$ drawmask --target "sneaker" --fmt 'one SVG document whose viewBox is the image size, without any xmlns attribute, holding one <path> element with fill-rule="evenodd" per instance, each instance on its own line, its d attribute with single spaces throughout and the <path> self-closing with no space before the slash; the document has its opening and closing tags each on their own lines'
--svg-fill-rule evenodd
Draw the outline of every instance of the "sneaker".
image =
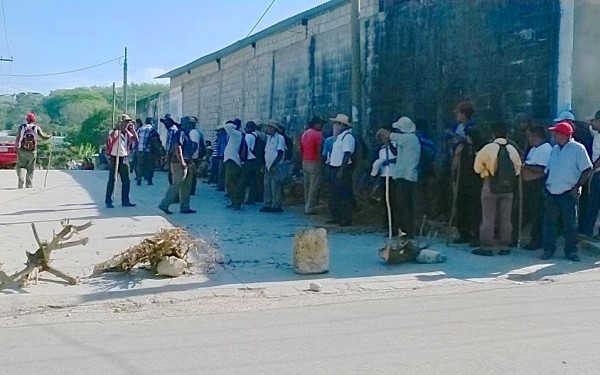
<svg viewBox="0 0 600 375">
<path fill-rule="evenodd" d="M 172 210 L 171 212 L 168 208 L 166 208 L 159 206 L 158 208 L 166 214 L 169 215 L 173 214 Z"/>
<path fill-rule="evenodd" d="M 106 203 L 106 208 L 114 208 L 114 205 L 111 203 Z"/>
<path fill-rule="evenodd" d="M 574 254 L 567 255 L 565 258 L 571 261 L 575 262 L 579 262 L 581 260 L 579 256 L 577 254 L 573 253 Z"/>
<path fill-rule="evenodd" d="M 122 206 L 125 207 L 134 207 L 137 205 L 130 202 L 127 203 L 123 203 Z"/>
<path fill-rule="evenodd" d="M 474 255 L 485 256 L 493 256 L 493 254 L 492 250 L 491 250 L 479 248 L 477 249 L 472 250 L 472 254 Z"/>
<path fill-rule="evenodd" d="M 196 210 L 191 209 L 187 209 L 185 210 L 181 210 L 180 213 L 183 214 L 193 214 L 197 212 Z"/>
</svg>

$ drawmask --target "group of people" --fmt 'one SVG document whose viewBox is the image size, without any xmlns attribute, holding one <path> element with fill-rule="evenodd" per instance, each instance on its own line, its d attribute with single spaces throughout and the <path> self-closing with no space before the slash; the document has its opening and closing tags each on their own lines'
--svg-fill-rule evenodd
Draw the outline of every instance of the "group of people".
<svg viewBox="0 0 600 375">
<path fill-rule="evenodd" d="M 491 123 L 492 140 L 486 143 L 481 129 L 473 123 L 474 108 L 471 102 L 462 102 L 455 109 L 456 124 L 447 133 L 451 204 L 450 222 L 457 227 L 459 237 L 456 242 L 471 245 L 475 255 L 507 254 L 521 237 L 521 230 L 530 224 L 530 242 L 523 247 L 531 250 L 544 249 L 543 259 L 548 259 L 555 254 L 557 230 L 561 229 L 565 237 L 565 257 L 578 261 L 576 244 L 578 232 L 592 238 L 600 203 L 600 178 L 593 178 L 593 171 L 600 166 L 600 111 L 590 118 L 588 128 L 576 122 L 571 112 L 563 112 L 549 129 L 523 118 L 512 132 L 505 122 Z M 295 167 L 294 157 L 300 155 L 304 182 L 304 211 L 308 216 L 317 213 L 323 182 L 329 186 L 329 203 L 330 223 L 350 226 L 355 209 L 353 174 L 357 151 L 357 140 L 352 133 L 353 123 L 347 115 L 339 114 L 327 121 L 314 116 L 301 136 L 296 156 L 293 140 L 286 135 L 285 127 L 273 119 L 261 125 L 249 120 L 242 129 L 242 120 L 233 119 L 217 127 L 212 153 L 197 127 L 198 119 L 192 116 L 184 116 L 179 125 L 169 114 L 160 119 L 167 130 L 166 149 L 170 185 L 158 208 L 171 215 L 170 206 L 178 201 L 181 213 L 189 214 L 197 212 L 190 207 L 190 195 L 194 193 L 199 161 L 210 158 L 211 172 L 208 182 L 225 191 L 231 202 L 226 207 L 234 211 L 263 201 L 262 213 L 282 213 L 284 187 L 291 179 Z M 435 152 L 433 142 L 410 117 L 401 117 L 389 127 L 380 128 L 375 135 L 381 145 L 370 174 L 385 183 L 391 210 L 391 224 L 396 234 L 402 233 L 410 238 L 415 236 L 415 197 L 422 192 L 419 185 L 427 176 L 427 166 L 434 164 Z M 119 128 L 112 130 L 107 146 L 112 160 L 106 195 L 106 207 L 111 207 L 115 175 L 119 174 L 123 183 L 122 204 L 127 207 L 135 206 L 129 200 L 129 172 L 124 160 L 134 144 L 139 173 L 137 179 L 139 185 L 144 178 L 151 184 L 154 167 L 152 139 L 159 136 L 150 119 L 136 129 L 129 117 L 122 114 Z M 587 187 L 587 204 L 579 206 L 579 198 L 583 187 Z M 332 123 L 330 136 L 323 137 L 324 124 Z"/>
<path fill-rule="evenodd" d="M 483 140 L 482 131 L 471 121 L 474 111 L 472 103 L 465 102 L 458 105 L 455 111 L 457 123 L 449 132 L 453 199 L 450 221 L 454 223 L 460 235 L 456 243 L 467 243 L 474 248 L 471 252 L 476 255 L 491 256 L 496 251 L 501 255 L 510 254 L 510 248 L 520 242 L 522 229 L 530 224 L 530 242 L 523 247 L 529 250 L 543 249 L 542 259 L 549 259 L 555 254 L 557 231 L 561 229 L 565 239 L 564 254 L 568 260 L 578 261 L 577 247 L 578 229 L 583 236 L 592 237 L 600 204 L 600 184 L 592 178 L 594 172 L 600 165 L 600 111 L 589 117 L 586 125 L 576 121 L 572 113 L 567 111 L 560 114 L 549 127 L 533 123 L 521 115 L 510 138 L 507 123 L 499 122 L 491 124 L 492 141 L 486 144 Z M 585 187 L 587 204 L 580 204 L 580 197 Z"/>
</svg>

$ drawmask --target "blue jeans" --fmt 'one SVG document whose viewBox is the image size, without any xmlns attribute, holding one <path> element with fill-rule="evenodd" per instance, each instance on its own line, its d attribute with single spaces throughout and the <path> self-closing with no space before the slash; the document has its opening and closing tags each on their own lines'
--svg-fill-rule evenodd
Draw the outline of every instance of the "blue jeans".
<svg viewBox="0 0 600 375">
<path fill-rule="evenodd" d="M 586 235 L 593 236 L 595 225 L 600 207 L 600 174 L 594 174 L 591 181 L 587 205 L 583 218 L 582 232 Z"/>
<path fill-rule="evenodd" d="M 545 255 L 553 255 L 556 249 L 556 245 L 557 229 L 560 221 L 563 225 L 563 235 L 565 239 L 564 253 L 566 257 L 577 253 L 576 241 L 577 221 L 577 207 L 578 199 L 573 196 L 569 191 L 559 195 L 552 195 L 546 191 L 545 204 L 545 215 L 543 235 L 544 251 Z"/>
</svg>

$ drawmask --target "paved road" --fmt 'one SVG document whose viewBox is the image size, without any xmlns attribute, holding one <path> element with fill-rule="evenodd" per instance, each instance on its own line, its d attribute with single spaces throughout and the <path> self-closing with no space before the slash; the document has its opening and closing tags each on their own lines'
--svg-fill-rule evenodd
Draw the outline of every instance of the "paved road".
<svg viewBox="0 0 600 375">
<path fill-rule="evenodd" d="M 15 322 L 0 320 L 0 336 L 3 344 L 0 353 L 0 366 L 5 374 L 257 374 L 587 374 L 598 374 L 600 366 L 599 346 L 600 342 L 600 282 L 592 280 L 572 280 L 568 282 L 483 290 L 476 288 L 461 290 L 444 289 L 435 295 L 389 296 L 385 298 L 343 302 L 312 302 L 304 306 L 290 306 L 284 301 L 269 308 L 259 308 L 248 312 L 204 313 L 201 306 L 187 306 L 188 311 L 169 316 L 172 307 L 164 306 L 143 313 L 67 314 L 63 311 L 43 317 L 32 317 Z M 234 310 L 252 302 L 229 305 Z"/>
</svg>

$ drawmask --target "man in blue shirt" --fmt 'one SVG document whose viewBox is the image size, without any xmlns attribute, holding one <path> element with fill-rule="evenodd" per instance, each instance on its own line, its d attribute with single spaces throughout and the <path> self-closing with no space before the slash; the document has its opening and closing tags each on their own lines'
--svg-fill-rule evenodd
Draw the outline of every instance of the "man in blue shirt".
<svg viewBox="0 0 600 375">
<path fill-rule="evenodd" d="M 546 171 L 547 178 L 546 183 L 545 216 L 543 240 L 544 244 L 544 253 L 541 259 L 547 260 L 553 256 L 556 249 L 556 230 L 560 220 L 563 224 L 563 233 L 565 240 L 564 253 L 566 258 L 572 261 L 579 261 L 576 244 L 577 216 L 577 205 L 581 188 L 588 180 L 592 171 L 592 163 L 584 146 L 573 139 L 574 128 L 568 123 L 562 122 L 548 129 L 554 133 L 556 144 L 552 151 Z"/>
</svg>

